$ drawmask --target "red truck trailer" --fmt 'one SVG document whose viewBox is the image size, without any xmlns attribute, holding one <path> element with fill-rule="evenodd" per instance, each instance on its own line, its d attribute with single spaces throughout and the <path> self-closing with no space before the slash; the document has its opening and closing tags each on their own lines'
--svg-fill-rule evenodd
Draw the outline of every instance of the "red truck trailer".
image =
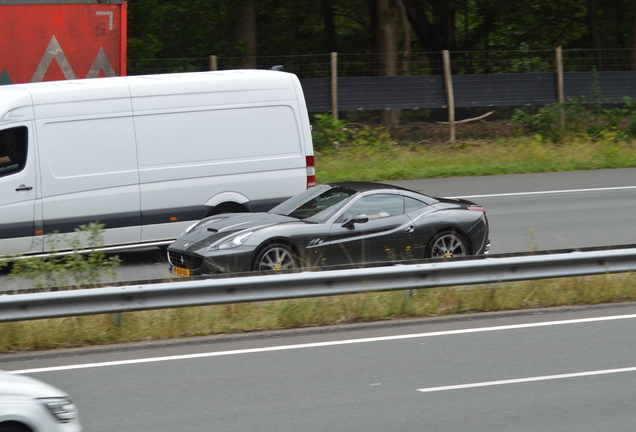
<svg viewBox="0 0 636 432">
<path fill-rule="evenodd" d="M 126 74 L 126 45 L 127 5 L 124 0 L 0 0 L 0 85 L 5 84 L 113 76 L 122 76 Z"/>
</svg>

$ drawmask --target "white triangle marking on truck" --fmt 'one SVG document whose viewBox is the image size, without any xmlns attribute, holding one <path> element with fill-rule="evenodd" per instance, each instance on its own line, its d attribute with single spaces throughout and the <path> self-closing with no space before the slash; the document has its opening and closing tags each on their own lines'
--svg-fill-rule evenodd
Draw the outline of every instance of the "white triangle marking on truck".
<svg viewBox="0 0 636 432">
<path fill-rule="evenodd" d="M 51 40 L 30 82 L 41 82 L 49 68 L 52 61 L 55 59 L 60 67 L 66 79 L 76 79 L 75 74 L 62 49 L 55 36 L 52 36 Z"/>
</svg>

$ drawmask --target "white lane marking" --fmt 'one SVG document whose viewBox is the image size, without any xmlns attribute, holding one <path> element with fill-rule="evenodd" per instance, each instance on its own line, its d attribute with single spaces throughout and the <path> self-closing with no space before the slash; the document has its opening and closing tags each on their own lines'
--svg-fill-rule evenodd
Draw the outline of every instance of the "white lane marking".
<svg viewBox="0 0 636 432">
<path fill-rule="evenodd" d="M 79 364 L 18 370 L 12 371 L 4 371 L 13 374 L 27 374 L 57 371 L 137 364 L 181 360 L 257 353 L 323 347 L 398 340 L 477 333 L 542 327 L 596 322 L 611 321 L 636 318 L 635 314 L 587 318 L 558 321 L 554 321 L 487 327 L 453 330 L 434 332 L 366 338 L 299 344 L 225 351 L 178 355 L 159 357 Z"/>
<path fill-rule="evenodd" d="M 636 186 L 626 186 L 622 187 L 618 187 L 596 188 L 584 189 L 562 190 L 545 191 L 525 192 L 491 194 L 477 195 L 467 196 L 449 197 L 453 199 L 462 198 L 478 198 L 497 197 L 518 196 L 529 195 L 552 194 L 566 193 L 589 192 L 605 191 L 614 190 L 623 190 L 636 189 Z"/>
<path fill-rule="evenodd" d="M 629 372 L 636 372 L 636 367 L 629 367 L 626 368 L 602 370 L 574 373 L 533 377 L 514 379 L 486 382 L 474 383 L 436 387 L 416 389 L 417 391 L 424 392 L 434 392 L 481 387 L 514 384 L 532 382 L 582 377 Z"/>
</svg>

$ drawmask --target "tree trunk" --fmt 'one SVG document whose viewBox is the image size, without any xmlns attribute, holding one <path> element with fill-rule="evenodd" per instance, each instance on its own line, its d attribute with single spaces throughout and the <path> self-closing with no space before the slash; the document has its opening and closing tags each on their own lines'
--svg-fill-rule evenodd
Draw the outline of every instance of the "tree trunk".
<svg viewBox="0 0 636 432">
<path fill-rule="evenodd" d="M 597 14 L 597 4 L 596 0 L 588 0 L 587 10 L 588 20 L 588 24 L 589 32 L 591 40 L 592 47 L 595 51 L 594 50 L 594 55 L 595 63 L 597 70 L 600 70 L 600 60 L 598 51 L 597 51 L 600 47 L 598 35 Z"/>
<path fill-rule="evenodd" d="M 232 40 L 234 45 L 235 56 L 243 58 L 237 66 L 248 69 L 257 67 L 256 62 L 256 43 L 257 39 L 256 22 L 255 0 L 238 0 L 237 5 L 236 18 L 234 24 L 234 28 Z"/>
<path fill-rule="evenodd" d="M 636 70 L 636 1 L 634 4 L 634 14 L 632 32 L 632 55 L 631 62 L 632 70 Z"/>
<path fill-rule="evenodd" d="M 397 34 L 399 19 L 399 10 L 394 0 L 375 0 L 376 25 L 374 29 L 375 36 L 374 38 L 376 45 L 374 50 L 377 54 L 377 76 L 397 76 L 397 49 L 398 41 Z M 386 109 L 381 112 L 380 119 L 382 124 L 389 128 L 395 127 L 399 122 L 400 110 Z"/>
<path fill-rule="evenodd" d="M 429 4 L 432 9 L 428 14 L 421 8 L 420 3 L 415 0 L 402 0 L 409 20 L 418 39 L 428 54 L 431 64 L 433 74 L 443 74 L 442 57 L 441 51 L 446 50 L 452 51 L 455 47 L 455 23 L 456 1 L 452 0 L 429 0 Z"/>
<path fill-rule="evenodd" d="M 408 18 L 405 6 L 403 0 L 396 0 L 396 5 L 398 6 L 400 13 L 400 21 L 402 26 L 403 38 L 402 76 L 410 76 L 411 45 L 411 27 Z"/>
<path fill-rule="evenodd" d="M 324 29 L 324 48 L 325 52 L 337 52 L 337 41 L 335 24 L 334 15 L 334 0 L 322 0 L 322 6 Z"/>
</svg>

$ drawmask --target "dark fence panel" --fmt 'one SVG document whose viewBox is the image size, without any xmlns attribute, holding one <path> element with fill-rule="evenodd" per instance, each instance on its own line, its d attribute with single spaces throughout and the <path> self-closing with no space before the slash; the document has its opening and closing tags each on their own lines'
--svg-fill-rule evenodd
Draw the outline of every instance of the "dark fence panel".
<svg viewBox="0 0 636 432">
<path fill-rule="evenodd" d="M 438 75 L 426 76 L 338 78 L 338 103 L 340 111 L 427 108 L 444 108 L 447 103 L 443 77 Z M 490 74 L 456 75 L 452 77 L 455 100 L 455 106 L 459 108 L 471 107 L 545 105 L 557 102 L 557 77 L 555 73 L 515 73 L 513 74 Z M 564 72 L 565 99 L 582 97 L 589 101 L 608 103 L 622 103 L 625 97 L 636 97 L 636 71 L 624 71 L 620 72 Z M 325 78 L 301 80 L 307 103 L 309 112 L 327 112 L 331 110 L 330 90 L 330 80 Z"/>
<path fill-rule="evenodd" d="M 311 78 L 309 79 L 302 79 L 300 80 L 308 109 L 309 112 L 327 112 L 331 111 L 331 88 L 330 84 L 331 80 L 328 78 Z"/>
<path fill-rule="evenodd" d="M 372 101 L 373 109 L 391 109 L 434 108 L 444 105 L 446 101 L 443 76 L 410 76 L 408 77 L 374 77 L 342 78 L 338 80 L 339 106 L 340 110 L 345 111 L 364 109 L 368 102 Z"/>
<path fill-rule="evenodd" d="M 556 73 L 521 73 L 519 74 L 499 74 L 465 75 L 453 76 L 453 85 L 456 107 L 516 106 L 525 105 L 545 105 L 557 102 L 557 84 Z"/>
<path fill-rule="evenodd" d="M 636 98 L 636 71 L 615 71 L 611 72 L 585 73 L 587 72 L 568 72 L 564 73 L 564 87 L 566 99 L 571 98 L 584 98 L 590 100 L 607 103 L 619 103 L 624 102 L 625 97 Z"/>
</svg>

